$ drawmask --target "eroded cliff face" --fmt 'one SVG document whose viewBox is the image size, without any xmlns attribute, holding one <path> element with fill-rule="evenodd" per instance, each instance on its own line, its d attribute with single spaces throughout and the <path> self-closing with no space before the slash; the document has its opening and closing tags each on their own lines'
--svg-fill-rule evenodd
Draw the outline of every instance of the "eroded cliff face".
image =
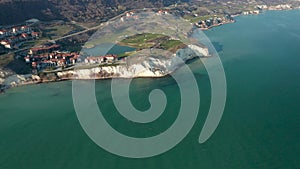
<svg viewBox="0 0 300 169">
<path fill-rule="evenodd" d="M 183 65 L 187 61 L 196 57 L 205 57 L 209 56 L 208 48 L 201 47 L 194 45 L 189 45 L 187 48 L 178 50 L 175 54 L 171 54 L 167 52 L 153 51 L 143 50 L 131 56 L 122 64 L 114 66 L 109 66 L 99 67 L 88 69 L 83 69 L 68 71 L 61 72 L 57 73 L 58 77 L 64 79 L 93 79 L 116 78 L 127 78 L 150 77 L 162 77 L 167 75 L 175 71 Z M 153 52 L 156 54 L 151 54 Z"/>
<path fill-rule="evenodd" d="M 5 85 L 6 78 L 8 78 L 8 77 L 13 75 L 13 72 L 12 72 L 8 70 L 4 70 L 0 68 L 0 88 L 3 88 L 1 87 Z"/>
</svg>

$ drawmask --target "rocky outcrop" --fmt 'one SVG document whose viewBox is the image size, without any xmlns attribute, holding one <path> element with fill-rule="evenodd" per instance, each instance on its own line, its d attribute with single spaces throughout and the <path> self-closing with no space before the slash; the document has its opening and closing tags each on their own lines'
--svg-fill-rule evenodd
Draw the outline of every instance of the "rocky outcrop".
<svg viewBox="0 0 300 169">
<path fill-rule="evenodd" d="M 37 83 L 41 82 L 41 78 L 39 76 L 35 75 L 28 74 L 26 75 L 12 75 L 8 77 L 3 81 L 2 86 L 6 88 L 8 88 L 24 85 Z"/>
<path fill-rule="evenodd" d="M 4 83 L 7 77 L 11 76 L 12 74 L 13 76 L 13 72 L 12 72 L 8 70 L 4 70 L 0 69 L 0 88 L 3 88 L 4 87 Z"/>
</svg>

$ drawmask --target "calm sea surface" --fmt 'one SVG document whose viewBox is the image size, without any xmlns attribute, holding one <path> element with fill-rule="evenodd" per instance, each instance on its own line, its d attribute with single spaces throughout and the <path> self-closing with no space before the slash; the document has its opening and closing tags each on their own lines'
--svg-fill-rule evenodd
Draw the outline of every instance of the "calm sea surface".
<svg viewBox="0 0 300 169">
<path fill-rule="evenodd" d="M 209 78 L 205 69 L 199 60 L 192 62 L 190 66 L 196 77 L 201 95 L 201 105 L 197 122 L 187 137 L 175 148 L 161 155 L 152 158 L 135 160 L 115 156 L 103 150 L 90 140 L 81 127 L 74 111 L 72 99 L 72 82 L 66 82 L 45 84 L 21 87 L 12 89 L 0 96 L 0 169 L 146 169 L 300 169 L 300 163 L 300 39 L 300 10 L 267 12 L 257 16 L 242 16 L 237 18 L 237 23 L 224 25 L 205 32 L 217 49 L 223 62 L 226 73 L 228 86 L 228 98 L 223 118 L 218 128 L 212 137 L 205 144 L 198 144 L 198 138 L 208 112 L 210 100 L 210 87 Z M 137 79 L 133 81 L 130 91 L 132 102 L 137 109 L 144 110 L 149 109 L 148 97 L 150 90 L 157 88 L 163 89 L 168 98 L 168 103 L 165 113 L 155 122 L 143 125 L 131 123 L 126 120 L 119 114 L 114 106 L 110 93 L 110 80 L 96 81 L 96 94 L 100 108 L 108 122 L 117 130 L 130 136 L 145 137 L 156 135 L 164 131 L 173 123 L 177 116 L 180 102 L 180 95 L 178 87 L 172 78 L 167 77 L 160 79 Z"/>
</svg>

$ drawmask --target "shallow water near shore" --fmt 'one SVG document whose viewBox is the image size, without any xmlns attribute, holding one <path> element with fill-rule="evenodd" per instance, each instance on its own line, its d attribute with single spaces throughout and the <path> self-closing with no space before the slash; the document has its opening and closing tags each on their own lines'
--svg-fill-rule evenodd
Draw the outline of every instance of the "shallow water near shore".
<svg viewBox="0 0 300 169">
<path fill-rule="evenodd" d="M 0 95 L 0 168 L 49 169 L 81 169 L 86 168 L 99 169 L 184 169 L 273 169 L 277 168 L 292 169 L 300 169 L 300 144 L 300 124 L 299 104 L 300 90 L 300 47 L 300 24 L 297 20 L 300 16 L 300 9 L 291 11 L 270 11 L 260 15 L 242 16 L 236 18 L 237 22 L 233 24 L 227 24 L 204 32 L 216 46 L 224 66 L 227 79 L 228 93 L 226 108 L 221 123 L 212 137 L 204 144 L 198 144 L 198 138 L 208 112 L 210 100 L 210 87 L 209 78 L 200 60 L 195 60 L 189 64 L 196 77 L 201 95 L 201 105 L 197 121 L 189 135 L 175 148 L 161 155 L 146 159 L 131 159 L 119 157 L 106 152 L 90 140 L 81 127 L 75 113 L 72 100 L 72 81 L 25 86 L 11 89 Z M 166 93 L 169 103 L 164 114 L 157 121 L 147 124 L 141 125 L 129 122 L 119 114 L 114 106 L 110 92 L 110 80 L 104 80 L 96 81 L 96 94 L 99 106 L 108 122 L 119 132 L 136 137 L 147 137 L 159 134 L 167 129 L 173 123 L 177 116 L 180 103 L 180 93 L 176 82 L 170 77 L 153 79 L 149 78 L 133 80 L 130 90 L 133 105 L 140 110 L 145 110 L 149 108 L 148 96 L 150 91 L 157 88 L 161 89 Z"/>
</svg>

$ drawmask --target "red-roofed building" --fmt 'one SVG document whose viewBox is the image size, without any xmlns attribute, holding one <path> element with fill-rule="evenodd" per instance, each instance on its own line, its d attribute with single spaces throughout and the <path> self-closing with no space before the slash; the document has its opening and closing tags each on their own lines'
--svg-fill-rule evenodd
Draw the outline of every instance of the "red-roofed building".
<svg viewBox="0 0 300 169">
<path fill-rule="evenodd" d="M 1 43 L 0 41 L 1 45 L 5 45 L 9 43 L 8 40 L 2 40 Z"/>
<path fill-rule="evenodd" d="M 0 35 L 7 36 L 8 35 L 8 31 L 6 30 L 0 30 Z"/>
<path fill-rule="evenodd" d="M 58 66 L 62 66 L 66 65 L 66 60 L 65 59 L 62 59 L 58 60 L 57 64 Z"/>
<path fill-rule="evenodd" d="M 29 54 L 32 55 L 40 54 L 45 53 L 49 53 L 55 51 L 53 50 L 57 50 L 61 47 L 58 45 L 51 45 L 53 46 L 48 46 L 33 48 L 30 49 Z"/>
<path fill-rule="evenodd" d="M 12 49 L 12 45 L 9 43 L 3 46 L 8 49 Z"/>
<path fill-rule="evenodd" d="M 76 63 L 76 59 L 74 58 L 70 58 L 71 65 L 72 63 L 74 65 Z"/>
<path fill-rule="evenodd" d="M 32 37 L 37 38 L 41 35 L 40 34 L 39 32 L 32 32 L 31 35 Z"/>
<path fill-rule="evenodd" d="M 32 62 L 32 67 L 35 68 L 37 67 L 37 63 L 36 62 Z"/>
<path fill-rule="evenodd" d="M 27 37 L 28 39 L 28 34 L 24 33 L 22 33 L 21 36 L 22 37 L 26 39 Z"/>
<path fill-rule="evenodd" d="M 24 59 L 26 63 L 30 63 L 30 57 L 28 56 L 27 55 Z"/>
</svg>

